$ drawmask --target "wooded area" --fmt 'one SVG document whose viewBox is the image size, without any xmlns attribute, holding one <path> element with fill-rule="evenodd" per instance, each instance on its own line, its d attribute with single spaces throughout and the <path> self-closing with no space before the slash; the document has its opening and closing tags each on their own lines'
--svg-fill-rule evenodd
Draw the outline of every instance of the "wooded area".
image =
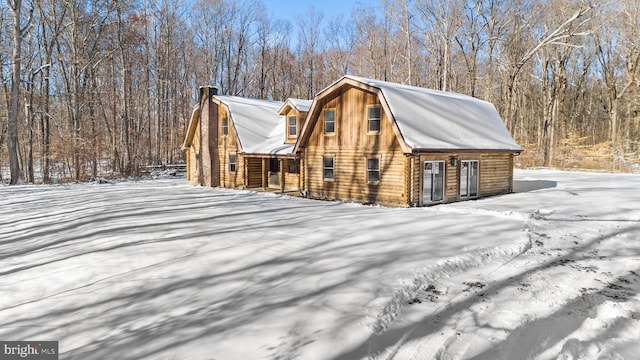
<svg viewBox="0 0 640 360">
<path fill-rule="evenodd" d="M 99 176 L 126 176 L 138 174 L 143 165 L 179 163 L 185 158 L 180 148 L 199 86 L 216 85 L 222 94 L 277 100 L 293 97 L 309 99 L 345 73 L 471 95 L 494 103 L 516 140 L 525 150 L 515 165 L 640 171 L 640 0 L 622 0 L 591 3 L 579 0 L 385 0 L 355 7 L 350 15 L 325 19 L 321 10 L 312 8 L 305 14 L 272 14 L 260 0 L 196 0 L 190 3 L 177 0 L 5 0 L 0 9 L 0 95 L 0 169 L 11 167 L 10 178 L 5 170 L 3 181 L 49 182 L 63 180 L 83 180 Z"/>
</svg>

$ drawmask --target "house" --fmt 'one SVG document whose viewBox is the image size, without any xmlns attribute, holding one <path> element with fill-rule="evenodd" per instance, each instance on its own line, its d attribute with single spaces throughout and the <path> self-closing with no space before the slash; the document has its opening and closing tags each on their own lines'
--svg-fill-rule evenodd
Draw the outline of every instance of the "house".
<svg viewBox="0 0 640 360">
<path fill-rule="evenodd" d="M 189 171 L 191 182 L 211 186 L 267 188 L 277 183 L 281 191 L 296 189 L 303 195 L 311 198 L 375 203 L 394 206 L 422 206 L 477 198 L 512 192 L 514 159 L 522 150 L 513 140 L 494 106 L 490 103 L 468 96 L 347 75 L 320 91 L 311 102 L 290 98 L 278 108 L 276 117 L 268 116 L 270 126 L 265 126 L 267 115 L 247 110 L 243 116 L 237 106 L 231 106 L 228 97 L 212 96 L 217 121 L 234 118 L 233 122 L 262 124 L 253 126 L 255 138 L 259 132 L 263 136 L 250 146 L 245 146 L 241 134 L 237 134 L 239 146 L 222 148 L 220 136 L 215 141 L 220 159 L 236 154 L 236 167 L 243 166 L 245 172 L 236 171 L 235 182 L 222 180 L 212 185 L 203 180 L 209 175 L 199 170 Z M 195 153 L 206 125 L 200 134 L 192 129 L 206 111 L 202 102 L 194 111 L 183 150 Z M 261 100 L 235 99 L 233 101 L 246 101 L 248 106 L 266 106 Z M 188 163 L 197 162 L 199 157 L 189 155 Z M 225 168 L 220 162 L 221 175 Z M 258 172 L 262 178 L 259 183 Z"/>
</svg>

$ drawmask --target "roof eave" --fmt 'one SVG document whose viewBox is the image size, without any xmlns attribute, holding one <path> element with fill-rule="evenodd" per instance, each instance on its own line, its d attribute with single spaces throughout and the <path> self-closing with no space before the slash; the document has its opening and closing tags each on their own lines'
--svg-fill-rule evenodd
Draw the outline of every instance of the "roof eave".
<svg viewBox="0 0 640 360">
<path fill-rule="evenodd" d="M 181 147 L 181 151 L 187 151 L 191 145 L 193 140 L 193 135 L 194 137 L 197 124 L 194 123 L 198 122 L 199 124 L 200 107 L 201 106 L 197 105 L 193 108 L 191 118 L 189 122 L 185 139 Z"/>
<path fill-rule="evenodd" d="M 457 148 L 412 148 L 410 152 L 414 154 L 421 153 L 475 153 L 479 152 L 492 153 L 515 153 L 519 154 L 524 150 L 520 149 L 491 149 Z"/>
</svg>

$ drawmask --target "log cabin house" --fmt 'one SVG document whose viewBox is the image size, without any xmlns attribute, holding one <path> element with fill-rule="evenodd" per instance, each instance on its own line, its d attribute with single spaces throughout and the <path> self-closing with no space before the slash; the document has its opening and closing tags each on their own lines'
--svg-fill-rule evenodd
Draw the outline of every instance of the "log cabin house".
<svg viewBox="0 0 640 360">
<path fill-rule="evenodd" d="M 347 75 L 320 91 L 312 101 L 289 99 L 283 103 L 217 95 L 213 88 L 201 88 L 199 105 L 194 109 L 183 148 L 187 152 L 188 178 L 192 184 L 238 188 L 271 188 L 281 191 L 295 191 L 310 198 L 380 204 L 392 206 L 423 206 L 478 198 L 512 192 L 514 158 L 522 151 L 510 135 L 494 106 L 490 103 L 468 96 Z"/>
</svg>

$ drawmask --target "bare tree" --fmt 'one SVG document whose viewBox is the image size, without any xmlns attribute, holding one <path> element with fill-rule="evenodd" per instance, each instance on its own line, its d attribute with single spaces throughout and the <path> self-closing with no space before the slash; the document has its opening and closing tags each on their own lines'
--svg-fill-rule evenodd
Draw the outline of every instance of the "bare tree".
<svg viewBox="0 0 640 360">
<path fill-rule="evenodd" d="M 302 97 L 312 99 L 318 89 L 319 91 L 318 80 L 321 67 L 320 58 L 320 53 L 324 51 L 323 47 L 320 29 L 319 25 L 324 18 L 324 14 L 313 7 L 309 9 L 307 14 L 299 18 L 298 25 L 298 52 L 299 60 L 305 88 Z M 309 26 L 309 24 L 314 24 L 314 26 Z"/>
<path fill-rule="evenodd" d="M 451 0 L 436 0 L 434 1 L 421 1 L 418 5 L 418 11 L 421 16 L 426 39 L 429 43 L 425 46 L 436 48 L 438 80 L 438 89 L 445 91 L 451 90 L 450 82 L 451 74 L 451 67 L 452 47 L 455 37 L 460 25 L 461 8 L 460 10 L 461 1 Z"/>
<path fill-rule="evenodd" d="M 506 119 L 509 129 L 516 134 L 517 117 L 515 115 L 515 106 L 514 97 L 516 83 L 524 67 L 529 61 L 541 48 L 551 45 L 563 45 L 572 46 L 566 42 L 569 39 L 578 36 L 585 36 L 591 33 L 580 29 L 589 19 L 585 19 L 587 15 L 592 9 L 591 5 L 584 4 L 580 4 L 579 8 L 570 14 L 566 19 L 558 25 L 544 31 L 540 37 L 536 38 L 530 47 L 519 56 L 509 66 L 507 72 L 506 96 L 505 100 L 506 106 Z M 533 24 L 525 23 L 522 26 L 516 29 L 512 36 L 520 36 L 520 32 L 527 31 L 531 32 L 533 28 Z"/>
<path fill-rule="evenodd" d="M 7 0 L 8 5 L 13 17 L 13 46 L 12 59 L 11 88 L 9 96 L 8 137 L 8 147 L 10 170 L 10 184 L 16 184 L 20 177 L 20 168 L 18 154 L 18 128 L 20 85 L 21 77 L 22 41 L 24 37 L 29 30 L 33 16 L 33 8 L 30 10 L 28 19 L 24 25 L 22 23 L 22 13 L 23 7 L 22 0 Z"/>
<path fill-rule="evenodd" d="M 605 82 L 608 96 L 608 110 L 610 122 L 610 137 L 613 159 L 612 165 L 615 169 L 617 160 L 623 156 L 622 146 L 619 140 L 619 127 L 620 103 L 626 96 L 630 94 L 633 87 L 640 88 L 640 45 L 638 41 L 640 34 L 638 27 L 640 23 L 640 3 L 636 0 L 625 0 L 616 5 L 610 4 L 604 8 L 602 22 L 606 25 L 599 28 L 598 34 L 595 38 L 599 62 Z"/>
</svg>

